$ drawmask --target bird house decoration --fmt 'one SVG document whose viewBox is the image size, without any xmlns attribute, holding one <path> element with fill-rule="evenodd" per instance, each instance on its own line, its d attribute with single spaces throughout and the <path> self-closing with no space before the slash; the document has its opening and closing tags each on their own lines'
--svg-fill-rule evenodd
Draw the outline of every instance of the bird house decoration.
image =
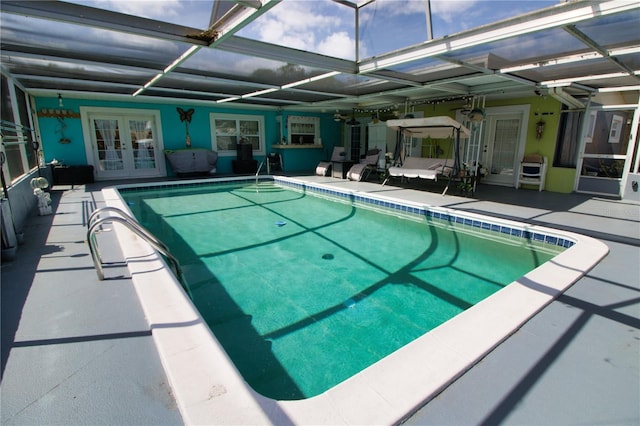
<svg viewBox="0 0 640 426">
<path fill-rule="evenodd" d="M 186 147 L 189 148 L 191 147 L 191 141 L 189 133 L 189 124 L 191 121 L 194 111 L 194 109 L 192 108 L 186 111 L 179 107 L 176 108 L 180 116 L 180 120 L 185 123 L 186 136 L 185 137 Z"/>
</svg>

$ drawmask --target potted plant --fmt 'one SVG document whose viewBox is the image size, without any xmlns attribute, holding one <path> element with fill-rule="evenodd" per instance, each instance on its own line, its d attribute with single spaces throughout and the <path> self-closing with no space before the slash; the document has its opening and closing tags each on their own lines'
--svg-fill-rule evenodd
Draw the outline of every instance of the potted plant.
<svg viewBox="0 0 640 426">
<path fill-rule="evenodd" d="M 471 194 L 473 191 L 473 185 L 470 181 L 464 180 L 466 181 L 461 181 L 458 185 L 458 189 L 459 189 L 461 193 Z"/>
</svg>

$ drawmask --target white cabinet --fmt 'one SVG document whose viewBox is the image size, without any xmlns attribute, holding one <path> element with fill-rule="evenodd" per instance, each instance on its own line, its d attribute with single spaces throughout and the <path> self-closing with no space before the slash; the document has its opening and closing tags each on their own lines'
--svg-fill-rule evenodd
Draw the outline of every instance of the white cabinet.
<svg viewBox="0 0 640 426">
<path fill-rule="evenodd" d="M 320 121 L 319 117 L 291 116 L 287 116 L 287 124 L 288 144 L 295 144 L 304 145 L 313 144 L 321 144 L 320 135 Z"/>
<path fill-rule="evenodd" d="M 368 149 L 379 149 L 381 152 L 378 163 L 378 168 L 385 169 L 385 156 L 386 152 L 394 152 L 396 141 L 396 133 L 394 130 L 387 127 L 386 122 L 379 122 L 377 123 L 368 123 Z"/>
</svg>

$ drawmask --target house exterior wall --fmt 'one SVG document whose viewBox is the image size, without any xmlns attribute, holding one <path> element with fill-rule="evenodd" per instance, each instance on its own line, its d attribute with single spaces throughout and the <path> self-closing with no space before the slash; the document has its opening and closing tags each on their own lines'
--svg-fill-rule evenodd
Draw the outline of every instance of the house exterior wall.
<svg viewBox="0 0 640 426">
<path fill-rule="evenodd" d="M 530 105 L 527 133 L 524 152 L 526 154 L 538 153 L 548 158 L 548 165 L 545 190 L 553 192 L 568 193 L 572 192 L 576 173 L 575 168 L 554 167 L 553 162 L 560 119 L 561 103 L 550 97 L 526 97 L 518 98 L 497 100 L 486 103 L 485 107 L 505 107 L 519 105 Z M 424 111 L 425 117 L 441 115 L 447 115 L 455 118 L 455 109 L 463 106 L 443 103 L 435 105 L 417 106 L 416 110 Z M 545 129 L 540 140 L 536 139 L 536 123 L 542 119 L 545 123 Z"/>
<path fill-rule="evenodd" d="M 232 106 L 188 105 L 196 110 L 189 126 L 192 147 L 211 149 L 211 130 L 210 113 L 263 115 L 265 122 L 265 144 L 267 153 L 276 152 L 282 154 L 287 172 L 311 172 L 319 161 L 328 158 L 334 146 L 342 144 L 343 124 L 333 120 L 332 114 L 325 114 L 267 109 L 254 109 Z M 576 175 L 575 168 L 554 167 L 553 163 L 562 103 L 549 96 L 494 100 L 486 103 L 485 107 L 507 107 L 513 105 L 530 105 L 524 154 L 539 153 L 548 158 L 548 165 L 545 190 L 553 192 L 568 193 L 573 192 Z M 64 107 L 59 107 L 57 98 L 36 97 L 35 101 L 36 111 L 61 109 L 79 112 L 80 107 L 93 107 L 147 109 L 160 111 L 164 149 L 177 149 L 185 147 L 185 127 L 175 107 L 187 108 L 185 104 L 134 102 L 64 98 Z M 55 159 L 67 165 L 87 165 L 81 118 L 65 118 L 62 122 L 56 118 L 39 116 L 38 121 L 45 161 L 49 162 Z M 272 147 L 281 144 L 286 132 L 285 128 L 288 115 L 300 115 L 319 116 L 323 149 L 285 149 Z M 421 111 L 426 116 L 447 115 L 455 118 L 455 110 L 463 105 L 459 103 L 441 103 L 414 106 L 415 111 Z M 218 159 L 218 174 L 232 173 L 231 162 L 235 157 L 223 156 Z M 541 138 L 536 140 L 536 123 L 542 119 L 545 123 L 545 129 Z M 70 139 L 70 144 L 59 143 L 62 137 Z M 167 166 L 168 174 L 172 174 L 171 168 Z M 255 157 L 260 162 L 262 157 Z"/>
<path fill-rule="evenodd" d="M 340 142 L 340 125 L 332 120 L 332 114 L 313 114 L 301 112 L 285 112 L 269 109 L 256 109 L 202 105 L 188 105 L 183 104 L 112 101 L 68 98 L 63 99 L 63 107 L 59 106 L 57 98 L 35 97 L 36 112 L 47 110 L 70 110 L 78 114 L 80 107 L 126 108 L 156 110 L 160 111 L 162 132 L 165 149 L 177 149 L 185 147 L 185 123 L 181 122 L 176 107 L 196 109 L 189 127 L 192 148 L 212 149 L 210 113 L 263 115 L 265 122 L 265 144 L 267 153 L 277 151 L 271 147 L 281 143 L 282 136 L 281 123 L 289 115 L 311 115 L 320 117 L 320 127 L 324 149 L 288 150 L 285 156 L 285 166 L 287 171 L 311 171 L 322 158 L 325 151 L 331 152 L 333 145 Z M 49 162 L 55 159 L 66 165 L 87 165 L 81 118 L 67 117 L 61 120 L 55 117 L 37 116 L 45 162 Z M 231 162 L 236 157 L 220 156 L 217 166 L 219 174 L 233 173 Z M 70 143 L 59 143 L 63 135 Z M 167 166 L 168 173 L 172 175 L 171 168 Z M 263 157 L 255 157 L 260 162 Z"/>
</svg>

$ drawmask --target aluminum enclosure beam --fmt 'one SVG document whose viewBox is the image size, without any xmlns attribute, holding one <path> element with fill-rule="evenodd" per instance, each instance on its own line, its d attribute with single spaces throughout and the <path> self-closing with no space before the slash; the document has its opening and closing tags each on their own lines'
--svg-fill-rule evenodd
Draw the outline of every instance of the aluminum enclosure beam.
<svg viewBox="0 0 640 426">
<path fill-rule="evenodd" d="M 601 16 L 605 16 L 632 10 L 640 9 L 640 2 L 633 2 L 622 0 L 601 1 L 594 5 L 592 2 L 573 2 L 506 20 L 444 38 L 426 42 L 410 48 L 367 59 L 359 62 L 359 73 L 367 73 L 417 60 L 435 56 L 514 37 L 553 28 L 563 27 Z"/>
</svg>

